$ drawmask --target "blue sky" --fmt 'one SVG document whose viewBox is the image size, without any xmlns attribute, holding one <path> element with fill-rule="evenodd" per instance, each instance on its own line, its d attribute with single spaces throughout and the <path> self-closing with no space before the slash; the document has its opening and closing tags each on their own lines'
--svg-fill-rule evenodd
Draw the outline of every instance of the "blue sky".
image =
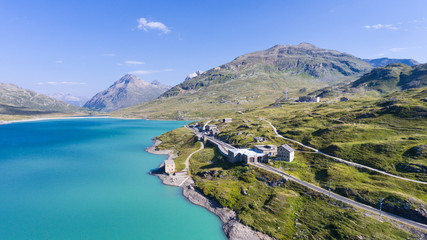
<svg viewBox="0 0 427 240">
<path fill-rule="evenodd" d="M 0 82 L 12 83 L 42 93 L 69 93 L 82 96 L 90 96 L 106 88 L 126 73 L 135 73 L 147 81 L 157 80 L 172 85 L 182 82 L 187 74 L 200 70 L 204 71 L 230 61 L 242 54 L 269 48 L 277 44 L 287 45 L 308 42 L 320 47 L 346 52 L 361 58 L 391 57 L 396 58 L 412 58 L 420 62 L 427 62 L 427 0 L 396 1 L 370 0 L 346 1 L 342 0 L 320 1 L 309 0 L 293 1 L 230 0 L 224 1 L 124 1 L 101 0 L 80 1 L 0 0 Z"/>
</svg>

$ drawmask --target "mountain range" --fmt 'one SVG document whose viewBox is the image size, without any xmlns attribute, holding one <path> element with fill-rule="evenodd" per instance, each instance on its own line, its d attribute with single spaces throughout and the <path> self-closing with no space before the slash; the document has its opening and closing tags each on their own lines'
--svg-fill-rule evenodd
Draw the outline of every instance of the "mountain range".
<svg viewBox="0 0 427 240">
<path fill-rule="evenodd" d="M 366 94 L 388 94 L 395 91 L 400 91 L 415 88 L 420 88 L 427 87 L 427 64 L 421 64 L 410 66 L 400 63 L 394 63 L 386 66 L 376 68 L 351 83 L 340 84 L 320 89 L 310 93 L 310 95 L 322 97 L 330 97 L 343 95 Z"/>
<path fill-rule="evenodd" d="M 71 105 L 82 107 L 89 99 L 86 97 L 74 96 L 70 94 L 58 93 L 54 94 L 49 94 L 48 96 L 53 98 L 64 102 Z"/>
<path fill-rule="evenodd" d="M 368 63 L 373 67 L 379 67 L 388 65 L 394 63 L 401 63 L 405 64 L 409 66 L 413 66 L 419 64 L 421 64 L 415 60 L 411 59 L 401 59 L 383 58 L 378 58 L 376 59 L 363 59 L 364 61 Z"/>
<path fill-rule="evenodd" d="M 119 111 L 116 113 L 146 118 L 166 118 L 189 119 L 226 114 L 228 112 L 241 110 L 262 105 L 267 105 L 274 101 L 286 91 L 293 96 L 302 95 L 306 91 L 313 90 L 343 82 L 349 82 L 358 78 L 372 69 L 370 65 L 361 59 L 348 54 L 332 50 L 323 49 L 307 43 L 302 43 L 298 45 L 277 45 L 266 50 L 254 52 L 240 56 L 228 63 L 212 69 L 194 77 L 190 78 L 166 91 L 156 100 Z"/>
<path fill-rule="evenodd" d="M 156 81 L 149 83 L 132 74 L 127 74 L 115 82 L 107 89 L 98 93 L 82 106 L 94 110 L 108 112 L 127 107 L 147 102 L 156 98 L 171 87 Z"/>
<path fill-rule="evenodd" d="M 50 112 L 58 112 L 65 113 L 80 112 L 84 110 L 76 106 L 73 106 L 45 95 L 39 94 L 33 91 L 28 90 L 17 86 L 13 84 L 0 83 L 0 114 L 16 115 L 25 114 L 36 114 Z"/>
</svg>

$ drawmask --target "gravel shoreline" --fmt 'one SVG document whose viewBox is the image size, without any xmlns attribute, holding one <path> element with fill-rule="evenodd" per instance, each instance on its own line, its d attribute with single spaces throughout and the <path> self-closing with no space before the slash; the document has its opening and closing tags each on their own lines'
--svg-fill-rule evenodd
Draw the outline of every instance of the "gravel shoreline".
<svg viewBox="0 0 427 240">
<path fill-rule="evenodd" d="M 219 217 L 223 225 L 222 227 L 225 235 L 228 239 L 235 240 L 245 239 L 246 240 L 272 240 L 274 238 L 255 230 L 250 227 L 243 224 L 238 220 L 236 213 L 232 210 L 221 206 L 216 202 L 204 196 L 195 188 L 193 179 L 189 175 L 174 176 L 170 176 L 160 171 L 156 171 L 149 173 L 156 176 L 166 185 L 179 187 L 183 188 L 183 195 L 192 203 L 205 208 Z M 168 159 L 173 159 L 177 156 L 174 150 L 156 150 L 156 147 L 161 144 L 161 141 L 157 139 L 153 139 L 154 144 L 150 147 L 146 149 L 146 151 L 153 154 L 168 155 Z M 159 169 L 163 166 L 163 162 L 159 167 Z"/>
</svg>

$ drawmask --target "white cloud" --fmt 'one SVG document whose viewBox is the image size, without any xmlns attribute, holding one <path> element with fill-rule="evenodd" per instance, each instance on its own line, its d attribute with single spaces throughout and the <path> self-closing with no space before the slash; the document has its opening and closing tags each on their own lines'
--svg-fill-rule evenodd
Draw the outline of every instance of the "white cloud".
<svg viewBox="0 0 427 240">
<path fill-rule="evenodd" d="M 146 75 L 158 72 L 160 71 L 154 70 L 138 70 L 130 72 L 130 74 L 141 75 Z"/>
<path fill-rule="evenodd" d="M 137 28 L 141 30 L 147 31 L 150 29 L 156 29 L 161 31 L 165 34 L 169 33 L 170 31 L 170 30 L 166 25 L 161 22 L 151 21 L 151 22 L 144 18 L 140 18 L 137 20 L 138 24 Z"/>
<path fill-rule="evenodd" d="M 407 48 L 393 48 L 389 49 L 391 52 L 399 52 L 409 49 Z"/>
<path fill-rule="evenodd" d="M 135 61 L 129 60 L 127 61 L 126 61 L 123 63 L 130 65 L 141 65 L 145 63 L 140 61 Z"/>
<path fill-rule="evenodd" d="M 62 60 L 58 60 L 54 62 L 57 62 L 55 63 L 61 64 L 64 62 Z"/>
<path fill-rule="evenodd" d="M 365 25 L 364 28 L 367 29 L 373 29 L 375 30 L 382 29 L 395 30 L 400 29 L 392 24 L 375 24 L 373 25 Z"/>
<path fill-rule="evenodd" d="M 108 54 L 103 54 L 102 56 L 110 57 L 114 57 L 117 55 L 113 53 L 106 53 Z"/>
<path fill-rule="evenodd" d="M 70 82 L 64 81 L 60 82 L 51 81 L 47 82 L 39 82 L 35 84 L 38 85 L 85 85 L 88 83 L 84 82 Z"/>
</svg>

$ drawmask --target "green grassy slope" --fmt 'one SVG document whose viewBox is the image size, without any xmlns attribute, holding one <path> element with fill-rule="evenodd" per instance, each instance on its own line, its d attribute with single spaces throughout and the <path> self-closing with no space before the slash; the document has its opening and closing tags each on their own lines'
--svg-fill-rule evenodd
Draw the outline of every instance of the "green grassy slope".
<svg viewBox="0 0 427 240">
<path fill-rule="evenodd" d="M 386 222 L 380 222 L 336 201 L 328 199 L 324 196 L 311 191 L 292 182 L 286 182 L 277 176 L 252 167 L 246 167 L 230 164 L 223 160 L 219 154 L 213 148 L 209 147 L 194 155 L 191 161 L 191 171 L 197 187 L 203 194 L 236 211 L 240 220 L 245 224 L 278 239 L 357 239 L 361 238 L 404 239 L 412 239 L 416 237 L 409 233 L 397 228 Z"/>
<path fill-rule="evenodd" d="M 253 137 L 264 136 L 267 140 L 264 144 L 289 144 L 298 150 L 308 151 L 297 145 L 277 137 L 268 123 L 259 119 L 263 118 L 272 121 L 282 135 L 315 147 L 336 156 L 405 177 L 425 181 L 427 174 L 427 108 L 426 103 L 427 89 L 414 89 L 401 92 L 396 92 L 388 96 L 380 98 L 366 98 L 344 102 L 322 103 L 285 103 L 249 110 L 241 114 L 235 113 L 226 116 L 234 118 L 233 123 L 226 124 L 217 122 L 211 122 L 218 125 L 221 132 L 218 137 L 238 147 L 251 147 L 256 144 Z M 419 221 L 426 221 L 427 217 L 425 213 L 427 200 L 427 189 L 425 185 L 411 183 L 368 171 L 362 171 L 358 169 L 341 163 L 337 163 L 318 154 L 297 152 L 295 161 L 291 163 L 277 162 L 273 163 L 278 167 L 301 179 L 326 188 L 329 180 L 333 181 L 333 189 L 339 194 L 373 206 L 377 206 L 381 194 L 385 199 L 385 209 L 396 214 Z"/>
</svg>

